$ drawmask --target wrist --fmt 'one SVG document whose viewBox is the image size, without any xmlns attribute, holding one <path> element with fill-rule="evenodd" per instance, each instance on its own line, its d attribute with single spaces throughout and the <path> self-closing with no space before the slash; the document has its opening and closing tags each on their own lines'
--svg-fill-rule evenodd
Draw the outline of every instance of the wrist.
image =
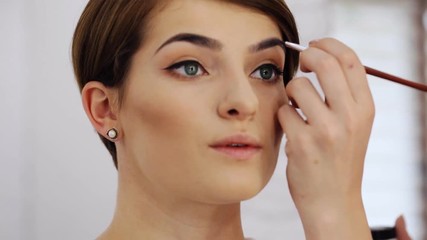
<svg viewBox="0 0 427 240">
<path fill-rule="evenodd" d="M 312 205 L 303 209 L 298 209 L 303 225 L 306 237 L 307 240 L 332 240 L 337 239 L 341 240 L 344 239 L 349 240 L 353 239 L 357 240 L 372 239 L 363 204 L 361 200 L 353 201 L 338 201 L 330 202 L 330 204 Z"/>
</svg>

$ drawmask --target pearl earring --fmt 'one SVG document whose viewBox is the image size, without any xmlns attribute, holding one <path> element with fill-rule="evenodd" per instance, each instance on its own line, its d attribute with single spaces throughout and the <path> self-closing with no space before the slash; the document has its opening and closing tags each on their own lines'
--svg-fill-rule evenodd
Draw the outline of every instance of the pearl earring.
<svg viewBox="0 0 427 240">
<path fill-rule="evenodd" d="M 113 129 L 108 130 L 107 135 L 110 139 L 112 141 L 116 140 L 118 136 L 118 132 L 115 128 L 111 128 Z"/>
</svg>

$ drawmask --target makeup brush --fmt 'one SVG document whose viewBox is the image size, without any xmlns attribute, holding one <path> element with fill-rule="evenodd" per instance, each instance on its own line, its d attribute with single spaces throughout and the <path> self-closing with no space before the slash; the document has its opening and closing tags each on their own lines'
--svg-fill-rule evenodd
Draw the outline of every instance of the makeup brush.
<svg viewBox="0 0 427 240">
<path fill-rule="evenodd" d="M 364 66 L 365 69 L 367 74 L 381 78 L 397 83 L 413 88 L 426 92 L 427 92 L 427 85 L 407 80 L 387 73 L 374 69 L 370 67 Z M 300 52 L 305 50 L 308 48 L 294 43 L 289 42 L 285 42 L 285 46 L 289 48 Z"/>
</svg>

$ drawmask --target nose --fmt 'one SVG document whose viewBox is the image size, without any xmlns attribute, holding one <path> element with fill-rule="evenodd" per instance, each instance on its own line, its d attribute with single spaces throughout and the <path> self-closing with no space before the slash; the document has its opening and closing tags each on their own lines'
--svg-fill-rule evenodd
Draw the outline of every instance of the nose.
<svg viewBox="0 0 427 240">
<path fill-rule="evenodd" d="M 221 117 L 225 119 L 233 119 L 241 121 L 250 120 L 254 117 L 258 109 L 259 103 L 258 97 L 254 91 L 249 79 L 246 77 L 243 76 L 239 77 L 234 77 L 232 81 L 230 78 L 226 79 L 222 91 L 222 97 L 220 102 L 218 106 L 218 112 Z"/>
</svg>

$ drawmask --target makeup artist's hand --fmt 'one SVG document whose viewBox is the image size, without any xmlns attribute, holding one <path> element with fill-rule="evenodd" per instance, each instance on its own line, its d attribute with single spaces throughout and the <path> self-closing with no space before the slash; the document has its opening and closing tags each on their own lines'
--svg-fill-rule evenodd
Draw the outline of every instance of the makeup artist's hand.
<svg viewBox="0 0 427 240">
<path fill-rule="evenodd" d="M 325 103 L 307 78 L 295 78 L 286 86 L 287 96 L 295 102 L 306 117 L 305 121 L 294 108 L 286 105 L 279 110 L 279 119 L 286 135 L 287 141 L 285 149 L 288 158 L 287 175 L 290 192 L 297 208 L 303 224 L 307 239 L 358 239 L 371 239 L 370 231 L 367 222 L 361 196 L 361 185 L 365 156 L 374 117 L 374 104 L 367 81 L 364 68 L 353 51 L 339 41 L 332 39 L 325 39 L 310 43 L 310 48 L 302 52 L 300 62 L 302 71 L 315 73 L 326 97 Z"/>
</svg>

